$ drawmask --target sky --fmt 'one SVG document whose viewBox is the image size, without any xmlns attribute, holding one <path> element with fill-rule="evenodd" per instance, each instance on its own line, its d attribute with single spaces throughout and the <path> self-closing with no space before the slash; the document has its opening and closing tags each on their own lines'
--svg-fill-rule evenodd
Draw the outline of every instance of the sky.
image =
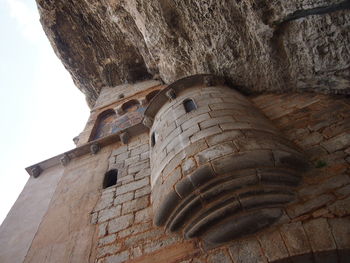
<svg viewBox="0 0 350 263">
<path fill-rule="evenodd" d="M 88 118 L 89 110 L 83 94 L 75 87 L 69 74 L 54 53 L 42 29 L 40 22 L 35 0 L 0 0 L 0 148 L 0 224 L 4 219 L 8 212 L 22 190 L 29 177 L 24 168 L 62 153 L 75 147 L 72 139 L 82 131 Z"/>
</svg>

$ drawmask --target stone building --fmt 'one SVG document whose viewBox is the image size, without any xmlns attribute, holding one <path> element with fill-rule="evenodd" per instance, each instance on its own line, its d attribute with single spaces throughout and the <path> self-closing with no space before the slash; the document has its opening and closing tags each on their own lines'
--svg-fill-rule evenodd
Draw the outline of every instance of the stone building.
<svg viewBox="0 0 350 263">
<path fill-rule="evenodd" d="M 0 228 L 0 262 L 96 262 L 100 263 L 137 262 L 211 263 L 222 262 L 350 262 L 350 102 L 347 96 L 350 92 L 350 29 L 349 1 L 326 0 L 282 1 L 171 1 L 137 0 L 119 1 L 59 0 L 55 1 L 37 0 L 43 27 L 55 51 L 71 74 L 76 84 L 86 95 L 92 112 L 83 132 L 75 138 L 76 148 L 26 168 L 31 177 Z"/>
</svg>

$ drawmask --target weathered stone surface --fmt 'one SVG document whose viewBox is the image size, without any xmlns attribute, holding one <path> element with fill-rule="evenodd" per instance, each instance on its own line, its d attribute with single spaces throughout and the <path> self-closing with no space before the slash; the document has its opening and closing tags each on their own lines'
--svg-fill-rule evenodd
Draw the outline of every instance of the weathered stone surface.
<svg viewBox="0 0 350 263">
<path fill-rule="evenodd" d="M 128 227 L 132 224 L 134 217 L 132 214 L 127 214 L 129 215 L 125 215 L 118 218 L 109 222 L 108 227 L 108 233 L 114 233 L 127 228 Z"/>
<path fill-rule="evenodd" d="M 210 255 L 208 259 L 208 262 L 213 263 L 218 263 L 216 262 L 225 263 L 231 263 L 232 261 L 230 257 L 223 251 L 219 251 L 214 254 Z"/>
<path fill-rule="evenodd" d="M 270 263 L 271 262 L 284 258 L 288 256 L 288 252 L 286 247 L 279 232 L 277 231 L 273 231 L 275 232 L 266 232 L 259 236 L 259 240 L 262 248 L 263 248 L 264 253 Z"/>
<path fill-rule="evenodd" d="M 251 0 L 237 1 L 206 1 L 159 1 L 153 0 L 109 1 L 90 1 L 86 0 L 52 1 L 37 0 L 43 26 L 55 51 L 71 74 L 78 87 L 86 94 L 89 105 L 93 105 L 102 87 L 118 85 L 126 81 L 132 81 L 159 76 L 167 83 L 188 75 L 199 73 L 212 73 L 226 76 L 234 83 L 247 92 L 264 90 L 281 91 L 296 89 L 338 93 L 349 93 L 349 50 L 345 47 L 349 46 L 349 5 L 348 1 L 336 0 L 318 1 L 314 0 L 292 1 L 255 1 Z"/>
<path fill-rule="evenodd" d="M 265 258 L 262 256 L 261 251 L 259 244 L 256 240 L 245 240 L 247 241 L 242 241 L 236 242 L 231 246 L 230 247 L 230 253 L 233 259 L 233 262 L 238 263 L 250 262 L 259 263 L 267 262 Z"/>
<path fill-rule="evenodd" d="M 309 242 L 301 223 L 299 222 L 300 223 L 295 223 L 283 225 L 281 229 L 281 233 L 288 250 L 288 251 L 291 256 L 298 255 L 306 254 L 310 252 L 311 250 Z"/>
</svg>

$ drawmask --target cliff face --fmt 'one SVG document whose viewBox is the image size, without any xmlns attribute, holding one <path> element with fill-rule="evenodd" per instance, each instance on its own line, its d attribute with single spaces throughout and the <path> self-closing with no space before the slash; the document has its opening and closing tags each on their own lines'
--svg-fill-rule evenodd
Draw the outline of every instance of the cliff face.
<svg viewBox="0 0 350 263">
<path fill-rule="evenodd" d="M 350 2 L 346 0 L 221 0 L 99 0 L 37 0 L 43 26 L 56 53 L 70 73 L 79 89 L 86 94 L 88 105 L 93 106 L 102 87 L 151 78 L 159 78 L 168 83 L 185 76 L 200 73 L 211 73 L 227 77 L 229 81 L 245 92 L 282 91 L 298 90 L 331 93 L 350 93 Z"/>
</svg>

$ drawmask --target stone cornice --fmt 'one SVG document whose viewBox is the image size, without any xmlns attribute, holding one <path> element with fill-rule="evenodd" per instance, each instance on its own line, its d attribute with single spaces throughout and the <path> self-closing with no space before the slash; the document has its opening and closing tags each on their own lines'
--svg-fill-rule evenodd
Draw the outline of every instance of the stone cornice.
<svg viewBox="0 0 350 263">
<path fill-rule="evenodd" d="M 88 154 L 97 154 L 100 149 L 114 143 L 121 141 L 125 141 L 125 133 L 130 138 L 138 135 L 148 131 L 148 128 L 141 123 L 132 126 L 127 128 L 114 134 L 92 141 L 73 149 L 63 153 L 55 156 L 51 158 L 25 168 L 29 175 L 34 177 L 38 177 L 45 170 L 55 166 L 60 165 L 67 166 L 71 160 L 82 156 Z M 96 149 L 96 151 L 92 153 L 92 149 Z"/>
</svg>

